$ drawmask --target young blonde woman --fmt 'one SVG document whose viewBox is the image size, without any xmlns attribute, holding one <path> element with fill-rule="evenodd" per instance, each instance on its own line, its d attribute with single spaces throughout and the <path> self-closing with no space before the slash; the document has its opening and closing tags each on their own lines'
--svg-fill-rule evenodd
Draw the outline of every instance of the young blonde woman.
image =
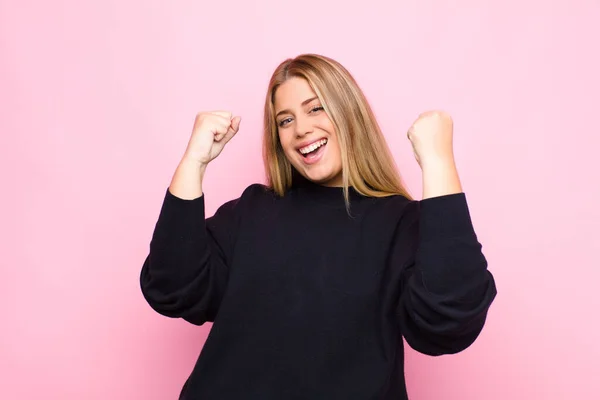
<svg viewBox="0 0 600 400">
<path fill-rule="evenodd" d="M 387 145 L 368 103 L 351 74 L 340 63 L 323 56 L 308 54 L 284 61 L 274 72 L 267 91 L 264 118 L 264 155 L 267 183 L 250 185 L 238 198 L 222 205 L 211 218 L 206 218 L 202 180 L 209 164 L 239 130 L 241 118 L 228 112 L 204 112 L 197 115 L 189 144 L 168 188 L 141 274 L 141 289 L 150 306 L 164 316 L 181 318 L 199 326 L 211 320 L 213 327 L 193 370 L 180 393 L 180 400 L 406 399 L 403 336 L 412 348 L 427 355 L 455 354 L 469 347 L 480 334 L 497 289 L 475 233 L 454 160 L 452 144 L 453 122 L 447 114 L 435 111 L 422 114 L 407 132 L 423 176 L 423 199 L 414 201 L 404 188 Z"/>
</svg>

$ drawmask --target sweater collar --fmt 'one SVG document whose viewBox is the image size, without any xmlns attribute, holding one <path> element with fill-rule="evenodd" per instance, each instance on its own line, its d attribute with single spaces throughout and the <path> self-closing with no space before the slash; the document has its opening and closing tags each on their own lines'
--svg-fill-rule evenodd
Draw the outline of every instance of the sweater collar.
<svg viewBox="0 0 600 400">
<path fill-rule="evenodd" d="M 292 186 L 292 190 L 299 194 L 301 196 L 306 196 L 311 199 L 321 202 L 326 202 L 333 205 L 340 205 L 341 207 L 345 207 L 343 190 L 343 187 L 337 187 L 325 186 L 311 181 L 301 176 L 295 176 Z M 354 200 L 358 200 L 364 197 L 356 191 L 353 187 L 349 187 L 349 194 L 350 204 Z"/>
</svg>

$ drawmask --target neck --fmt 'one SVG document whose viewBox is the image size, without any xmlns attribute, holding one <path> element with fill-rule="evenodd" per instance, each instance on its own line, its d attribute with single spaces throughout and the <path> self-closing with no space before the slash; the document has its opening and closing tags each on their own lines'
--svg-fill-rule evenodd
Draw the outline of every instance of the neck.
<svg viewBox="0 0 600 400">
<path fill-rule="evenodd" d="M 320 184 L 310 180 L 302 176 L 295 176 L 292 185 L 292 190 L 301 195 L 305 195 L 313 199 L 331 202 L 345 207 L 343 187 L 342 185 L 337 186 Z M 349 187 L 349 197 L 350 201 L 357 200 L 363 197 L 352 187 Z"/>
</svg>

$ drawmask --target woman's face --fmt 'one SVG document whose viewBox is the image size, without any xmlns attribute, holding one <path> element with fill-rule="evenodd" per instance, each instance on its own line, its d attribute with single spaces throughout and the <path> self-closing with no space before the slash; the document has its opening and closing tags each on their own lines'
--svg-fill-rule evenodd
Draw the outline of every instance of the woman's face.
<svg viewBox="0 0 600 400">
<path fill-rule="evenodd" d="M 281 84 L 276 91 L 274 104 L 275 116 L 280 142 L 287 158 L 295 169 L 308 180 L 326 186 L 342 186 L 342 172 L 341 153 L 335 130 L 332 123 L 315 93 L 306 80 L 294 77 Z"/>
</svg>

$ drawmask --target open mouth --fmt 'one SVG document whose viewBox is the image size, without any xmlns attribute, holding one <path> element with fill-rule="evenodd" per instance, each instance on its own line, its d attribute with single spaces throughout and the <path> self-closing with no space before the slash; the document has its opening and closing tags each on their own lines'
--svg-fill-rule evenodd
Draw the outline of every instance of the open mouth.
<svg viewBox="0 0 600 400">
<path fill-rule="evenodd" d="M 300 153 L 305 159 L 309 159 L 314 158 L 322 152 L 325 147 L 327 143 L 327 139 L 322 139 L 307 146 L 297 149 Z"/>
</svg>

